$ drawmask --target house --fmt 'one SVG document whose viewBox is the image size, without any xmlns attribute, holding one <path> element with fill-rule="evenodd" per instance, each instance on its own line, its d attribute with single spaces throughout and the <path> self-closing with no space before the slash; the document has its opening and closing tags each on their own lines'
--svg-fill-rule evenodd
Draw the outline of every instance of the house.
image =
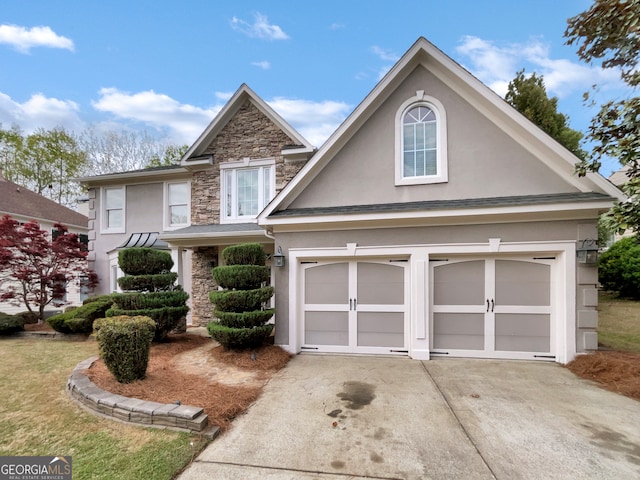
<svg viewBox="0 0 640 480">
<path fill-rule="evenodd" d="M 291 352 L 403 355 L 422 360 L 443 356 L 570 361 L 578 353 L 597 349 L 597 270 L 588 249 L 597 237 L 596 218 L 624 194 L 597 173 L 578 178 L 574 173 L 575 157 L 427 40 L 420 38 L 317 151 L 244 84 L 173 169 L 130 173 L 84 179 L 93 200 L 91 212 L 93 260 L 97 266 L 133 233 L 151 232 L 151 217 L 164 216 L 153 228 L 178 258 L 190 251 L 191 271 L 178 261 L 183 283 L 191 280 L 192 324 L 206 324 L 212 316 L 207 293 L 214 288 L 209 269 L 220 262 L 219 253 L 225 245 L 248 241 L 262 242 L 273 256 L 284 254 L 284 266 L 272 267 L 276 312 L 275 342 Z M 190 211 L 189 224 L 167 231 L 167 213 L 173 206 L 166 179 L 173 175 L 190 184 L 190 196 L 179 207 Z M 106 244 L 112 215 L 120 236 Z M 110 188 L 118 190 L 118 203 L 110 203 Z M 110 270 L 100 267 L 106 278 Z"/>
<path fill-rule="evenodd" d="M 54 224 L 59 223 L 65 225 L 71 233 L 79 234 L 80 241 L 87 243 L 88 239 L 88 220 L 86 216 L 74 211 L 4 178 L 0 171 L 0 216 L 9 215 L 18 222 L 25 223 L 33 220 L 37 222 L 42 230 L 49 231 L 54 234 Z M 65 303 L 72 305 L 80 305 L 89 292 L 85 289 L 69 286 Z M 14 305 L 9 302 L 0 302 L 0 311 L 5 313 L 12 314 L 24 311 L 27 308 L 23 305 Z"/>
<path fill-rule="evenodd" d="M 91 229 L 89 247 L 89 263 L 99 276 L 101 293 L 118 291 L 117 278 L 122 275 L 118 268 L 118 250 L 131 246 L 145 246 L 164 249 L 171 252 L 180 283 L 190 294 L 190 312 L 187 322 L 192 325 L 206 325 L 213 317 L 213 308 L 209 301 L 209 292 L 216 288 L 210 269 L 220 263 L 220 253 L 224 247 L 243 242 L 258 242 L 264 244 L 268 253 L 273 254 L 273 241 L 256 222 L 257 215 L 294 176 L 314 152 L 314 148 L 246 85 L 242 85 L 185 154 L 180 165 L 83 178 L 79 179 L 88 189 L 89 224 Z"/>
</svg>

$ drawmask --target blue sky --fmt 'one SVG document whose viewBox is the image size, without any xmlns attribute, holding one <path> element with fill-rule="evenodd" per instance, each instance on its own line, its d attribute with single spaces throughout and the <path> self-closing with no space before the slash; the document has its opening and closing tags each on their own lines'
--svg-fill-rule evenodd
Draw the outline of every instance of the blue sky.
<svg viewBox="0 0 640 480">
<path fill-rule="evenodd" d="M 110 130 L 140 129 L 177 144 L 191 144 L 238 87 L 245 83 L 318 147 L 375 85 L 381 77 L 420 35 L 425 37 L 502 96 L 518 69 L 543 74 L 549 94 L 559 97 L 559 111 L 569 115 L 571 127 L 585 132 L 594 111 L 583 105 L 581 95 L 595 83 L 602 85 L 599 95 L 603 101 L 625 95 L 616 73 L 585 65 L 578 60 L 574 48 L 564 45 L 565 20 L 589 8 L 591 0 L 398 0 L 394 2 L 350 0 L 296 1 L 185 1 L 4 0 L 0 9 L 0 122 L 5 129 L 17 123 L 27 134 L 37 128 L 63 127 L 76 133 L 91 125 Z M 603 167 L 604 175 L 617 167 L 613 162 Z"/>
</svg>

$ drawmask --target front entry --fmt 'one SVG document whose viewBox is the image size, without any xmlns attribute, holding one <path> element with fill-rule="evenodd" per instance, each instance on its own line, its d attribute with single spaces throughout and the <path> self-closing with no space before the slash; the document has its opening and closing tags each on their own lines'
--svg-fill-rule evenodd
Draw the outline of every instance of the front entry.
<svg viewBox="0 0 640 480">
<path fill-rule="evenodd" d="M 301 266 L 302 272 L 302 350 L 310 351 L 340 353 L 368 353 L 407 354 L 407 333 L 408 329 L 407 298 L 408 269 L 406 260 L 368 260 L 303 262 Z"/>
<path fill-rule="evenodd" d="M 432 282 L 430 290 L 431 306 L 431 356 L 441 356 L 555 360 L 554 345 L 554 329 L 552 271 L 555 264 L 555 258 L 511 257 L 463 258 L 433 259 L 430 264 Z"/>
</svg>

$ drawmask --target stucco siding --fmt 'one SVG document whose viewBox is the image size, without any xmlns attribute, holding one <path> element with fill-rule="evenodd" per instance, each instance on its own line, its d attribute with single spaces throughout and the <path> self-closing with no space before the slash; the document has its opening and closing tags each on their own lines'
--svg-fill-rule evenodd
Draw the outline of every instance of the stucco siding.
<svg viewBox="0 0 640 480">
<path fill-rule="evenodd" d="M 419 65 L 367 120 L 364 124 L 345 144 L 313 181 L 291 204 L 290 208 L 390 203 L 416 201 L 479 198 L 536 194 L 573 192 L 577 190 L 560 177 L 479 111 L 423 67 Z M 396 112 L 406 100 L 416 95 L 416 90 L 424 90 L 425 94 L 437 99 L 444 105 L 447 121 L 448 183 L 404 186 L 397 187 L 394 183 Z"/>
</svg>

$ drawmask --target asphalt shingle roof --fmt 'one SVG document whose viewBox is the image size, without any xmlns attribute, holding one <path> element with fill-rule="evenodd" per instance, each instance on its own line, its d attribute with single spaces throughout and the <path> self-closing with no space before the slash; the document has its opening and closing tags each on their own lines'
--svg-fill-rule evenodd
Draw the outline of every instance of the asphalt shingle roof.
<svg viewBox="0 0 640 480">
<path fill-rule="evenodd" d="M 609 196 L 604 194 L 592 192 L 584 193 L 569 193 L 534 195 L 450 200 L 441 200 L 380 204 L 320 207 L 306 208 L 295 208 L 273 212 L 270 217 L 306 216 L 348 214 L 384 213 L 418 211 L 460 209 L 533 205 L 538 205 L 558 203 L 577 203 L 602 200 L 614 200 Z"/>
<path fill-rule="evenodd" d="M 42 219 L 60 223 L 67 226 L 71 225 L 84 227 L 88 227 L 88 217 L 61 205 L 38 194 L 28 189 L 7 180 L 0 173 L 0 214 L 18 215 L 33 219 Z"/>
</svg>

